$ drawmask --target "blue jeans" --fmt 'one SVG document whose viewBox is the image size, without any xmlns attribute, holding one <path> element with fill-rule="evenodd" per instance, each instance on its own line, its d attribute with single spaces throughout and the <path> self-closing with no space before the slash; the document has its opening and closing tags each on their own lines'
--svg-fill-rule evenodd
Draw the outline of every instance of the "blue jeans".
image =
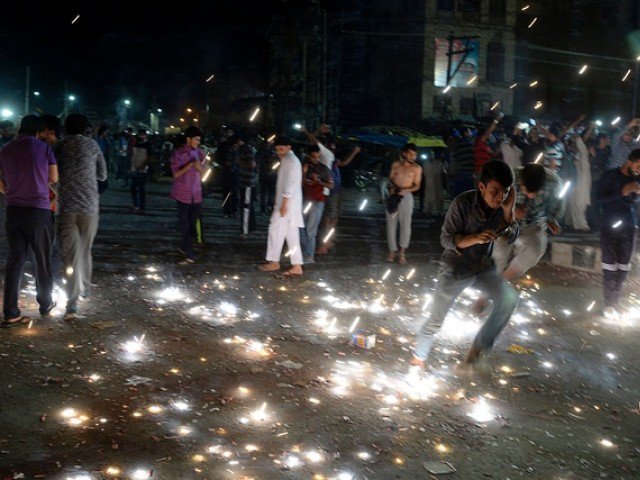
<svg viewBox="0 0 640 480">
<path fill-rule="evenodd" d="M 317 234 L 324 210 L 325 202 L 313 201 L 308 202 L 303 202 L 303 209 L 311 202 L 311 207 L 305 217 L 305 228 L 301 230 L 301 234 L 300 238 L 302 251 L 304 260 L 309 260 L 313 261 L 315 252 Z"/>
<path fill-rule="evenodd" d="M 481 273 L 463 278 L 456 277 L 450 270 L 445 270 L 440 274 L 429 318 L 420 328 L 417 334 L 417 344 L 413 355 L 420 360 L 426 360 L 432 348 L 437 333 L 440 329 L 450 308 L 457 297 L 465 288 L 473 286 L 483 291 L 489 299 L 493 300 L 493 307 L 491 313 L 478 333 L 472 345 L 482 351 L 491 349 L 496 338 L 508 322 L 518 303 L 518 292 L 496 272 L 496 268 L 492 268 Z"/>
</svg>

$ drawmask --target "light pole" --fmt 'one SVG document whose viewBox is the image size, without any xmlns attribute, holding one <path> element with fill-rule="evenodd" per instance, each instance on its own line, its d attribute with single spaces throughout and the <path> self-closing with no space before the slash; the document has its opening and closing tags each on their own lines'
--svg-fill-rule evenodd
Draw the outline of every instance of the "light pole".
<svg viewBox="0 0 640 480">
<path fill-rule="evenodd" d="M 633 89 L 632 106 L 632 110 L 631 119 L 636 118 L 638 93 L 639 71 L 640 57 L 639 55 L 634 63 L 634 84 Z"/>
</svg>

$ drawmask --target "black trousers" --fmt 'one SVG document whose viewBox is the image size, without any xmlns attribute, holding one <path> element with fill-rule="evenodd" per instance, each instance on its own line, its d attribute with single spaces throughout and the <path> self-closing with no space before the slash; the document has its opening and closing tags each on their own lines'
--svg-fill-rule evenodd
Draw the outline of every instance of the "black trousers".
<svg viewBox="0 0 640 480">
<path fill-rule="evenodd" d="M 275 198 L 276 176 L 272 177 L 260 181 L 260 209 L 262 213 L 264 213 L 273 206 Z"/>
<path fill-rule="evenodd" d="M 603 278 L 603 286 L 605 306 L 610 307 L 617 307 L 623 286 L 625 280 L 631 267 L 631 262 L 635 249 L 637 229 L 632 227 L 626 227 L 620 226 L 619 230 L 608 227 L 602 229 L 601 236 L 601 247 Z"/>
<path fill-rule="evenodd" d="M 146 202 L 145 183 L 146 185 L 147 174 L 143 172 L 130 172 L 130 192 L 131 194 L 133 207 L 144 211 Z"/>
<path fill-rule="evenodd" d="M 54 226 L 50 210 L 37 208 L 8 206 L 6 210 L 6 234 L 8 245 L 8 254 L 6 262 L 3 307 L 4 319 L 20 317 L 20 310 L 18 304 L 18 300 L 25 261 L 30 248 L 33 252 L 35 261 L 37 301 L 41 311 L 49 309 L 52 303 L 53 275 L 51 264 L 51 258 L 54 239 Z"/>
<path fill-rule="evenodd" d="M 177 201 L 179 227 L 181 234 L 181 248 L 185 253 L 188 258 L 194 258 L 194 253 L 192 239 L 192 235 L 196 227 L 196 220 L 200 217 L 201 203 L 194 203 L 188 204 Z"/>
</svg>

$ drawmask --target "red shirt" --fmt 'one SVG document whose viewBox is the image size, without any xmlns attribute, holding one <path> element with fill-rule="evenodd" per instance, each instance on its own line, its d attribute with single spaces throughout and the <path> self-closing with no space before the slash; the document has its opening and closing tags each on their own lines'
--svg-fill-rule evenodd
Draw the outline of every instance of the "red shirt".
<svg viewBox="0 0 640 480">
<path fill-rule="evenodd" d="M 324 194 L 324 187 L 319 183 L 314 181 L 315 175 L 317 175 L 319 180 L 326 183 L 332 180 L 331 171 L 323 163 L 314 163 L 308 160 L 307 164 L 308 168 L 303 181 L 303 192 L 305 200 L 320 202 L 324 202 L 327 198 Z"/>
<path fill-rule="evenodd" d="M 483 164 L 489 161 L 493 158 L 493 151 L 486 142 L 482 141 L 481 137 L 479 137 L 475 140 L 474 147 L 474 174 L 480 174 L 482 170 Z"/>
</svg>

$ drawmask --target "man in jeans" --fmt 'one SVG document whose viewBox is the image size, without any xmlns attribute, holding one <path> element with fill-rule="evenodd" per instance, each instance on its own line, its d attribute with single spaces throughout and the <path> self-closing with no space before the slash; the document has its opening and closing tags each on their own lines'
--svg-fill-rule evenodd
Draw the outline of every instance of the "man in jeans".
<svg viewBox="0 0 640 480">
<path fill-rule="evenodd" d="M 558 175 L 540 164 L 532 163 L 521 168 L 517 191 L 515 215 L 520 227 L 520 234 L 516 242 L 509 244 L 504 237 L 497 239 L 494 246 L 493 258 L 499 271 L 507 281 L 516 281 L 537 264 L 547 250 L 547 229 L 554 235 L 561 233 L 560 222 L 564 215 L 565 205 L 565 199 L 559 197 L 563 184 Z"/>
<path fill-rule="evenodd" d="M 30 247 L 33 251 L 35 259 L 37 300 L 41 315 L 48 315 L 55 305 L 52 298 L 53 276 L 51 265 L 51 254 L 54 235 L 52 218 L 50 212 L 49 185 L 58 182 L 58 171 L 53 151 L 49 145 L 36 139 L 37 135 L 45 129 L 43 119 L 33 115 L 28 115 L 22 118 L 17 137 L 0 149 L 0 193 L 5 194 L 6 214 L 6 232 L 8 244 L 3 303 L 4 328 L 28 322 L 28 318 L 22 316 L 18 304 L 18 299 L 24 264 Z"/>
<path fill-rule="evenodd" d="M 440 240 L 445 250 L 442 256 L 443 269 L 440 273 L 429 319 L 418 329 L 417 342 L 411 364 L 424 367 L 437 333 L 440 329 L 450 308 L 457 297 L 465 288 L 474 286 L 484 291 L 493 301 L 492 311 L 476 337 L 466 359 L 467 363 L 478 362 L 481 353 L 490 350 L 495 340 L 510 318 L 517 305 L 518 295 L 515 289 L 503 279 L 496 269 L 491 258 L 493 243 L 500 235 L 508 235 L 511 243 L 518 237 L 518 227 L 514 216 L 515 192 L 513 188 L 514 176 L 510 167 L 502 161 L 489 161 L 483 166 L 477 190 L 468 191 L 455 198 L 448 211 L 441 232 Z"/>
<path fill-rule="evenodd" d="M 77 304 L 80 296 L 85 297 L 90 296 L 92 271 L 92 256 L 91 251 L 94 239 L 97 233 L 99 221 L 99 203 L 98 180 L 103 181 L 107 179 L 107 165 L 97 141 L 85 135 L 89 122 L 82 114 L 70 114 L 64 121 L 65 136 L 56 147 L 56 154 L 60 170 L 60 182 L 58 188 L 58 231 L 66 278 L 67 305 L 64 320 L 72 320 L 77 318 Z"/>
<path fill-rule="evenodd" d="M 309 148 L 309 153 L 307 161 L 303 167 L 303 210 L 305 217 L 305 226 L 301 233 L 301 245 L 303 256 L 303 260 L 305 264 L 314 263 L 314 258 L 317 234 L 324 210 L 326 198 L 324 191 L 327 189 L 332 189 L 334 185 L 330 169 L 320 161 L 321 153 L 318 145 L 311 145 Z"/>
<path fill-rule="evenodd" d="M 198 148 L 202 137 L 202 131 L 194 126 L 189 126 L 184 132 L 186 143 L 175 150 L 171 162 L 171 167 L 174 179 L 171 191 L 171 197 L 176 201 L 178 210 L 179 226 L 181 234 L 181 251 L 185 256 L 185 263 L 195 263 L 195 258 L 192 241 L 192 236 L 196 226 L 196 221 L 199 217 L 202 203 L 202 184 L 201 180 L 202 168 L 201 164 L 205 156 L 203 151 Z"/>
</svg>

